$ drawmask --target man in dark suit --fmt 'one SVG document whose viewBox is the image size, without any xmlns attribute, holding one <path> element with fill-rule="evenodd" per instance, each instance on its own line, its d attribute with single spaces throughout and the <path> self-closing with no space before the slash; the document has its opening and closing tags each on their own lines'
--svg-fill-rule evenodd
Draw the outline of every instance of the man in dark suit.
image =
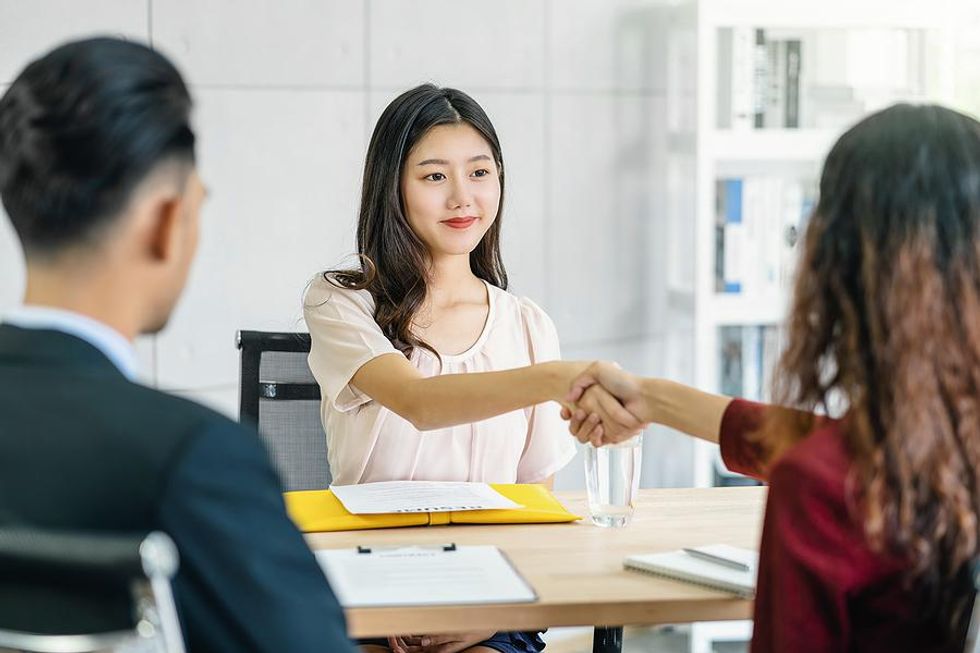
<svg viewBox="0 0 980 653">
<path fill-rule="evenodd" d="M 163 56 L 141 45 L 113 39 L 94 39 L 66 44 L 28 65 L 0 100 L 0 197 L 27 256 L 27 285 L 24 305 L 4 317 L 0 338 L 0 525 L 23 524 L 59 529 L 106 531 L 164 531 L 174 539 L 181 558 L 174 592 L 189 650 L 211 652 L 274 651 L 279 652 L 352 651 L 341 610 L 310 550 L 285 513 L 279 482 L 256 433 L 195 404 L 137 384 L 132 342 L 137 335 L 162 329 L 182 290 L 197 245 L 199 209 L 206 193 L 195 168 L 190 95 L 177 70 Z"/>
</svg>

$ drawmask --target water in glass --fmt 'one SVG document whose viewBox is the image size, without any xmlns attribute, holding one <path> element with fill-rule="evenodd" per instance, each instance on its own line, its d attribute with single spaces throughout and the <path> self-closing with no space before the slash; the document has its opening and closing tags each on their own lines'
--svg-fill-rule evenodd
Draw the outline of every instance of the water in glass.
<svg viewBox="0 0 980 653">
<path fill-rule="evenodd" d="M 594 524 L 604 527 L 623 527 L 629 524 L 634 510 L 640 477 L 642 454 L 642 434 L 616 445 L 606 445 L 598 448 L 588 445 L 585 454 L 585 466 L 589 506 L 591 518 Z"/>
</svg>

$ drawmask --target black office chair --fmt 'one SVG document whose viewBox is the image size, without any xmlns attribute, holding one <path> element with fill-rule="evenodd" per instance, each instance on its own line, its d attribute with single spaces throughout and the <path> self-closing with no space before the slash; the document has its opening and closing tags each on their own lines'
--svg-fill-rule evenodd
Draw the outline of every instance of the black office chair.
<svg viewBox="0 0 980 653">
<path fill-rule="evenodd" d="M 184 646 L 170 584 L 178 565 L 176 547 L 168 536 L 158 531 L 146 535 L 63 532 L 25 527 L 0 528 L 0 651 L 67 653 L 83 653 L 109 651 L 138 651 L 160 653 L 184 653 Z"/>
<path fill-rule="evenodd" d="M 237 334 L 237 345 L 241 351 L 240 397 L 240 421 L 250 422 L 257 427 L 268 449 L 286 490 L 324 489 L 331 483 L 327 452 L 327 441 L 320 415 L 320 390 L 309 368 L 307 360 L 311 345 L 310 334 L 251 331 L 243 330 Z"/>
</svg>

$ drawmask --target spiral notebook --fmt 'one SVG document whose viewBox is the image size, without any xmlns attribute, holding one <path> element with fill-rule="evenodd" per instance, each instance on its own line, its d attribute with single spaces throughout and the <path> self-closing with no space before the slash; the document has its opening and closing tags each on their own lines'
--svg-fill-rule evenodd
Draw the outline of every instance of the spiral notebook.
<svg viewBox="0 0 980 653">
<path fill-rule="evenodd" d="M 624 567 L 730 592 L 746 598 L 754 597 L 758 564 L 758 553 L 753 550 L 721 544 L 715 544 L 688 549 L 652 554 L 633 555 L 625 558 Z"/>
</svg>

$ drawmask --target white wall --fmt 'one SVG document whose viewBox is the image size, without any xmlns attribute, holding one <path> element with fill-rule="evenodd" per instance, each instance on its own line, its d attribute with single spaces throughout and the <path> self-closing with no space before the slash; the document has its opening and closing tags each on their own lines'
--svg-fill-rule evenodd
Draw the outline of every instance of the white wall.
<svg viewBox="0 0 980 653">
<path fill-rule="evenodd" d="M 360 172 L 370 129 L 386 103 L 399 92 L 421 81 L 461 87 L 484 104 L 500 135 L 508 168 L 503 250 L 515 292 L 533 297 L 555 318 L 567 358 L 610 357 L 639 372 L 689 378 L 691 324 L 675 318 L 667 301 L 667 261 L 692 259 L 689 239 L 667 240 L 665 167 L 666 139 L 666 21 L 657 3 L 626 0 L 501 0 L 491 3 L 461 0 L 87 0 L 0 0 L 0 85 L 7 84 L 28 61 L 60 41 L 97 32 L 121 34 L 149 42 L 172 57 L 189 79 L 196 102 L 202 176 L 213 192 L 205 209 L 202 247 L 185 296 L 166 332 L 139 343 L 146 379 L 162 388 L 197 398 L 233 415 L 237 412 L 237 353 L 232 339 L 237 328 L 302 330 L 300 298 L 307 278 L 352 252 Z M 690 449 L 685 439 L 658 433 L 647 436 L 644 485 L 690 483 Z M 18 301 L 23 283 L 23 263 L 6 220 L 0 227 L 0 311 Z M 559 475 L 559 487 L 582 487 L 581 463 L 577 461 Z"/>
</svg>

